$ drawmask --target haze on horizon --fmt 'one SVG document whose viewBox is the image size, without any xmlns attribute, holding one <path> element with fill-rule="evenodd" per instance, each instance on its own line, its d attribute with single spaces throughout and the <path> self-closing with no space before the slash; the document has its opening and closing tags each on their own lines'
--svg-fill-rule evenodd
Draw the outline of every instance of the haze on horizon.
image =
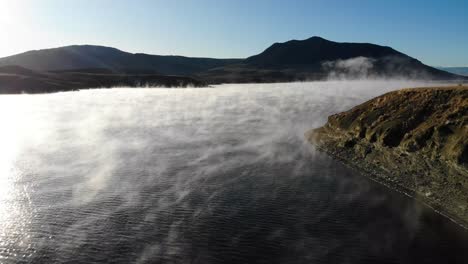
<svg viewBox="0 0 468 264">
<path fill-rule="evenodd" d="M 455 0 L 443 1 L 426 1 L 418 0 L 409 2 L 401 0 L 389 1 L 341 1 L 337 0 L 295 1 L 264 0 L 256 1 L 218 1 L 210 0 L 188 1 L 156 1 L 94 0 L 70 1 L 47 0 L 0 0 L 0 58 L 30 50 L 78 44 L 89 44 L 115 47 L 125 51 L 165 55 L 180 55 L 196 57 L 242 58 L 257 54 L 273 43 L 296 39 L 305 39 L 315 35 L 337 42 L 366 42 L 389 46 L 414 57 L 429 65 L 440 66 L 468 66 L 468 35 L 466 31 L 468 23 L 468 2 Z"/>
</svg>

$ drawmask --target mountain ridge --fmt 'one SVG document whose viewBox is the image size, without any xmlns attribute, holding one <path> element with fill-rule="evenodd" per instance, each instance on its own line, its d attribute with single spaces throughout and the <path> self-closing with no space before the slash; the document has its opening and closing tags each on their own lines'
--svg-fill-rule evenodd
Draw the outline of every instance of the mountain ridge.
<svg viewBox="0 0 468 264">
<path fill-rule="evenodd" d="M 304 40 L 292 40 L 281 43 L 274 43 L 262 52 L 244 59 L 220 59 L 171 55 L 154 55 L 143 53 L 130 53 L 116 48 L 96 45 L 73 45 L 56 48 L 33 50 L 0 59 L 0 67 L 12 67 L 0 77 L 0 93 L 7 91 L 26 92 L 35 91 L 33 82 L 44 83 L 38 76 L 62 79 L 64 86 L 71 85 L 70 89 L 81 88 L 92 88 L 87 85 L 98 85 L 102 84 L 98 78 L 106 78 L 105 87 L 119 84 L 128 85 L 136 85 L 149 80 L 151 84 L 162 85 L 168 83 L 175 85 L 180 81 L 185 85 L 193 85 L 228 83 L 248 83 L 308 81 L 335 79 L 388 78 L 399 78 L 433 80 L 467 80 L 468 78 L 427 66 L 418 60 L 387 46 L 382 46 L 368 43 L 335 42 L 316 36 Z M 29 82 L 26 82 L 17 76 L 27 76 Z M 39 90 L 51 91 L 56 86 Z M 141 75 L 153 75 L 153 78 L 143 77 Z M 20 90 L 10 89 L 11 84 Z M 19 72 L 14 72 L 14 65 L 22 68 L 15 68 Z M 15 86 L 15 80 L 23 84 Z M 14 78 L 5 74 L 16 75 Z"/>
<path fill-rule="evenodd" d="M 286 81 L 297 80 L 301 81 L 314 80 L 325 80 L 331 78 L 355 79 L 362 78 L 402 78 L 448 80 L 465 78 L 447 72 L 436 69 L 424 64 L 418 60 L 409 56 L 390 47 L 367 43 L 336 42 L 315 36 L 304 40 L 292 40 L 281 43 L 275 43 L 259 54 L 249 57 L 242 62 L 235 65 L 228 65 L 210 70 L 202 74 L 203 78 L 216 80 L 220 82 L 245 82 Z M 358 65 L 359 60 L 348 62 L 347 60 L 361 58 L 362 63 Z M 363 65 L 365 71 L 356 71 L 356 67 L 361 69 Z M 337 62 L 336 65 L 330 62 Z"/>
<path fill-rule="evenodd" d="M 266 49 L 261 53 L 253 56 L 251 56 L 246 59 L 247 63 L 259 63 L 258 61 L 259 57 L 266 56 L 270 53 L 275 51 L 279 49 L 283 49 L 281 53 L 285 53 L 285 49 L 294 49 L 297 55 L 304 55 L 304 53 L 312 54 L 311 53 L 310 51 L 316 52 L 319 51 L 318 54 L 313 54 L 314 56 L 321 55 L 327 55 L 322 53 L 324 51 L 320 48 L 326 47 L 342 45 L 361 45 L 373 49 L 374 52 L 377 46 L 381 51 L 385 51 L 387 55 L 406 55 L 402 53 L 397 51 L 390 47 L 367 43 L 338 42 L 328 40 L 318 36 L 314 36 L 304 40 L 291 40 L 281 43 L 279 42 L 275 43 Z M 354 54 L 346 56 L 339 56 L 342 55 L 338 52 L 332 53 L 335 57 L 331 57 L 328 55 L 326 59 L 330 60 L 337 59 L 347 59 L 361 56 L 362 57 L 375 57 L 375 52 L 365 53 L 366 51 Z M 324 56 L 321 58 L 326 58 Z"/>
<path fill-rule="evenodd" d="M 90 68 L 103 68 L 110 69 L 117 73 L 121 72 L 123 69 L 144 70 L 151 70 L 155 73 L 167 75 L 192 75 L 197 72 L 204 71 L 210 68 L 222 66 L 229 63 L 234 63 L 238 59 L 220 59 L 187 57 L 174 55 L 154 55 L 142 53 L 130 53 L 116 48 L 96 45 L 72 45 L 62 47 L 28 51 L 18 54 L 2 58 L 0 58 L 0 66 L 15 65 L 37 71 L 47 71 L 68 70 Z"/>
</svg>

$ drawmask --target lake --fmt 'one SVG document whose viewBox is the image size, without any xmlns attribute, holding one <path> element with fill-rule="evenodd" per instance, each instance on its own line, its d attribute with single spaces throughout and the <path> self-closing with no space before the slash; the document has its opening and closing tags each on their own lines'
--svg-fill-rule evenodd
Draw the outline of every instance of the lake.
<svg viewBox="0 0 468 264">
<path fill-rule="evenodd" d="M 326 82 L 222 85 L 205 88 L 173 89 L 116 88 L 38 95 L 0 95 L 0 147 L 0 263 L 75 263 L 79 262 L 126 263 L 468 263 L 468 231 L 406 196 L 374 182 L 318 151 L 304 140 L 306 130 L 324 125 L 329 115 L 345 110 L 385 92 L 401 88 L 428 85 L 422 82 L 398 81 L 332 81 Z"/>
</svg>

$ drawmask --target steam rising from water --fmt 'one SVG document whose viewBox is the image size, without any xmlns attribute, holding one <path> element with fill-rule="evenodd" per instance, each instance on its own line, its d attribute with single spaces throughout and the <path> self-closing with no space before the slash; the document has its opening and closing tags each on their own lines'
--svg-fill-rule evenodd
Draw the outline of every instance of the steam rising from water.
<svg viewBox="0 0 468 264">
<path fill-rule="evenodd" d="M 360 56 L 344 60 L 326 61 L 321 64 L 322 68 L 327 74 L 327 79 L 330 80 L 377 80 L 375 81 L 386 79 L 389 81 L 393 81 L 396 79 L 406 80 L 407 79 L 430 80 L 434 78 L 433 74 L 430 73 L 423 69 L 416 69 L 419 67 L 411 67 L 415 62 L 413 59 L 396 56 L 388 56 L 378 59 Z M 394 77 L 388 77 L 390 73 Z"/>
<path fill-rule="evenodd" d="M 270 262 L 319 262 L 333 257 L 339 262 L 358 262 L 370 256 L 387 258 L 395 253 L 404 252 L 421 228 L 421 208 L 413 203 L 402 201 L 319 153 L 304 141 L 304 131 L 324 124 L 328 115 L 348 109 L 373 97 L 394 89 L 427 85 L 423 83 L 403 81 L 364 81 L 336 82 L 224 85 L 203 89 L 128 89 L 94 90 L 44 95 L 0 96 L 0 117 L 4 124 L 0 140 L 4 149 L 1 156 L 0 201 L 0 255 L 4 260 L 51 261 L 195 262 L 206 263 L 266 260 Z M 383 217 L 373 216 L 375 212 L 383 213 Z"/>
<path fill-rule="evenodd" d="M 329 78 L 333 80 L 339 79 L 343 79 L 347 77 L 351 77 L 357 79 L 368 78 L 370 72 L 374 66 L 375 59 L 371 58 L 363 57 L 356 57 L 349 59 L 345 60 L 327 61 L 322 64 L 322 66 L 329 74 Z"/>
</svg>

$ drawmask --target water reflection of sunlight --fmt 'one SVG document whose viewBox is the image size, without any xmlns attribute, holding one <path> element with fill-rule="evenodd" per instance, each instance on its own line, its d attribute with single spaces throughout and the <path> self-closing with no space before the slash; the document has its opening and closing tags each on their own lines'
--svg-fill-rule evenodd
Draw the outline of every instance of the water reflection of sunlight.
<svg viewBox="0 0 468 264">
<path fill-rule="evenodd" d="M 14 194 L 13 183 L 16 173 L 14 163 L 16 157 L 19 151 L 19 143 L 21 131 L 19 131 L 18 126 L 21 121 L 20 119 L 20 115 L 16 115 L 17 111 L 15 111 L 14 100 L 1 100 L 0 107 L 0 120 L 1 124 L 0 135 L 0 210 L 0 223 L 3 223 L 8 214 L 7 208 L 5 208 L 7 203 L 11 201 Z"/>
<path fill-rule="evenodd" d="M 0 135 L 0 228 L 0 264 L 2 259 L 6 259 L 18 253 L 9 246 L 17 243 L 22 244 L 27 234 L 24 233 L 24 228 L 26 224 L 23 200 L 25 193 L 23 187 L 15 186 L 21 174 L 20 169 L 15 165 L 21 149 L 23 135 L 26 133 L 24 109 L 24 104 L 18 104 L 18 97 L 10 96 L 0 96 L 0 120 L 1 124 Z"/>
</svg>

